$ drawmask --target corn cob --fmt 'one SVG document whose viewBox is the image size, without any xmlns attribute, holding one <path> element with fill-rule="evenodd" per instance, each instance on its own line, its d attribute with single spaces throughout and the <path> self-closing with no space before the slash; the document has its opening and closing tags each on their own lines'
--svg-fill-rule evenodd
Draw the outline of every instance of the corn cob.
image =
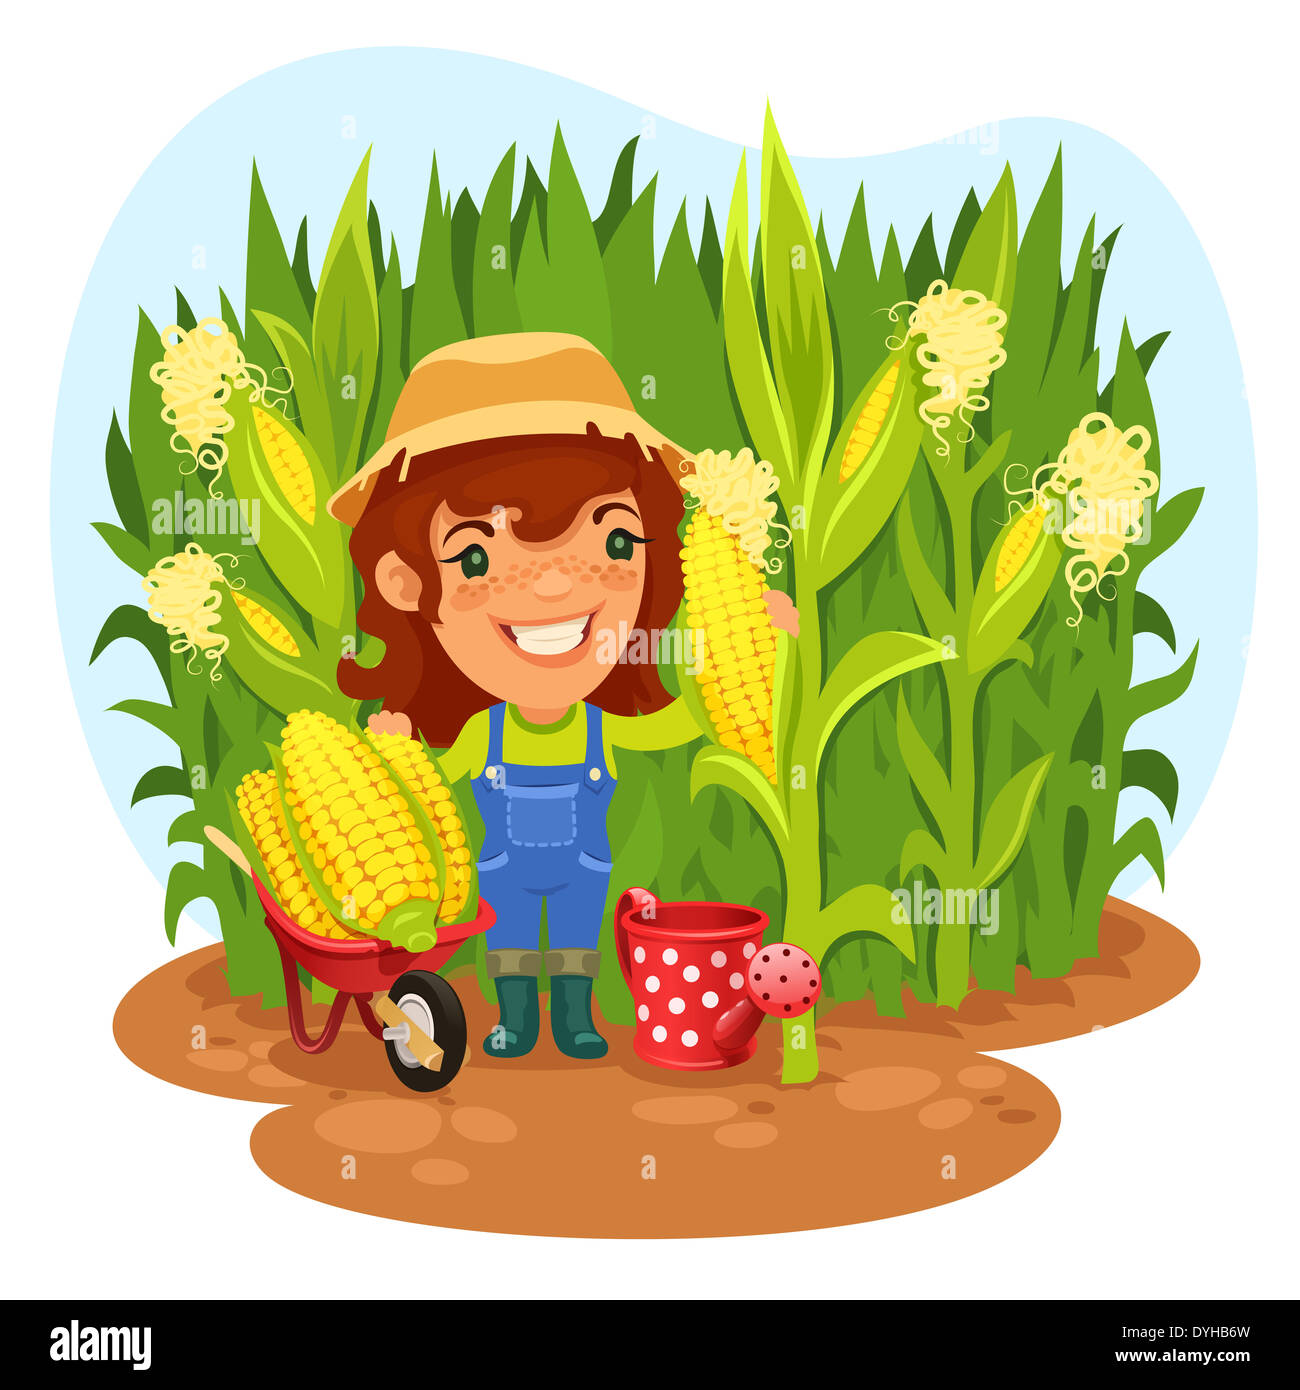
<svg viewBox="0 0 1300 1390">
<path fill-rule="evenodd" d="M 310 525 L 314 523 L 316 512 L 316 489 L 311 469 L 304 450 L 277 412 L 254 405 L 251 412 L 258 440 L 280 490 L 296 513 Z"/>
<path fill-rule="evenodd" d="M 682 555 L 687 620 L 695 641 L 695 677 L 720 744 L 746 754 L 775 785 L 776 775 L 772 735 L 772 693 L 775 667 L 776 639 L 764 598 L 768 586 L 759 567 L 746 555 L 737 537 L 701 505 L 689 523 Z"/>
<path fill-rule="evenodd" d="M 265 870 L 269 885 L 291 919 L 305 930 L 333 939 L 362 939 L 361 935 L 341 925 L 315 892 L 296 855 L 286 824 L 277 780 L 271 772 L 252 771 L 243 778 L 237 790 L 237 804 L 240 815 L 255 845 Z"/>
<path fill-rule="evenodd" d="M 994 575 L 994 591 L 999 592 L 1016 577 L 1027 561 L 1043 529 L 1049 510 L 1047 502 L 1041 499 L 1022 513 L 1010 530 L 999 552 Z"/>
<path fill-rule="evenodd" d="M 897 386 L 902 359 L 896 358 L 869 397 L 852 430 L 841 461 L 839 479 L 844 482 L 851 478 L 875 444 Z"/>
<path fill-rule="evenodd" d="M 434 763 L 418 740 L 393 733 L 382 733 L 369 736 L 377 750 L 416 795 L 429 819 L 438 830 L 447 866 L 447 887 L 439 915 L 444 920 L 453 920 L 465 906 L 471 881 L 471 857 L 465 832 L 449 789 L 444 783 Z"/>
<path fill-rule="evenodd" d="M 299 646 L 282 622 L 266 608 L 241 592 L 232 590 L 231 595 L 238 611 L 260 639 L 282 654 L 295 658 L 301 655 Z"/>
<path fill-rule="evenodd" d="M 303 710 L 290 715 L 283 736 L 286 802 L 306 849 L 343 914 L 356 919 L 358 929 L 376 935 L 386 913 L 412 898 L 438 899 L 438 882 L 431 856 L 402 793 L 370 745 L 324 714 Z"/>
</svg>

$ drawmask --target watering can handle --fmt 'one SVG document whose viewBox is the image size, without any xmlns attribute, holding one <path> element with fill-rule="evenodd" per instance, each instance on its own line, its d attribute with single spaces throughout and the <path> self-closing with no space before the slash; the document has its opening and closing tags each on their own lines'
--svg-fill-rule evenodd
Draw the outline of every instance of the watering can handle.
<svg viewBox="0 0 1300 1390">
<path fill-rule="evenodd" d="M 650 891 L 639 887 L 634 887 L 626 890 L 620 897 L 616 906 L 614 929 L 615 943 L 620 967 L 625 981 L 630 989 L 632 979 L 630 955 L 628 947 L 627 934 L 623 919 L 628 914 L 639 911 L 647 907 L 658 907 L 658 900 Z"/>
</svg>

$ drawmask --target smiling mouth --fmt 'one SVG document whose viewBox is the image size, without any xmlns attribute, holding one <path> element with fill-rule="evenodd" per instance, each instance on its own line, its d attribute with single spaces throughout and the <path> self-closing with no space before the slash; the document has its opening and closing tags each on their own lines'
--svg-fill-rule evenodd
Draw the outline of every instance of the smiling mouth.
<svg viewBox="0 0 1300 1390">
<path fill-rule="evenodd" d="M 526 654 L 536 657 L 552 657 L 570 655 L 583 645 L 589 637 L 595 611 L 558 622 L 540 624 L 515 624 L 499 623 L 500 630 L 517 647 Z"/>
</svg>

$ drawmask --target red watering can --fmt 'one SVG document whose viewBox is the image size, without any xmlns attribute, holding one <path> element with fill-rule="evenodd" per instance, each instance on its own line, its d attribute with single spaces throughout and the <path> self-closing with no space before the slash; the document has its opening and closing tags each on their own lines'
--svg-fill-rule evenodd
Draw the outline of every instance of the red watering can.
<svg viewBox="0 0 1300 1390">
<path fill-rule="evenodd" d="M 770 921 L 765 913 L 743 905 L 712 903 L 663 903 L 645 889 L 633 888 L 622 894 L 616 909 L 615 938 L 620 965 L 636 1006 L 635 1053 L 648 1063 L 673 1069 L 704 1070 L 731 1067 L 751 1058 L 756 1048 L 755 1033 L 764 1016 L 793 1018 L 810 1010 L 822 991 L 817 962 L 793 942 L 778 942 L 764 948 L 761 940 Z"/>
</svg>

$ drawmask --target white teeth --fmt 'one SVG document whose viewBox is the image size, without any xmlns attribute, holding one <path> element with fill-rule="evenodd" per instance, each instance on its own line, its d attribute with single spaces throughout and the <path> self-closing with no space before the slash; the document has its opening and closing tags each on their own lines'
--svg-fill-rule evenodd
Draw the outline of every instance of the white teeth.
<svg viewBox="0 0 1300 1390">
<path fill-rule="evenodd" d="M 542 655 L 564 654 L 575 649 L 583 639 L 588 621 L 588 616 L 553 624 L 510 627 L 509 631 L 520 648 L 529 654 Z"/>
</svg>

